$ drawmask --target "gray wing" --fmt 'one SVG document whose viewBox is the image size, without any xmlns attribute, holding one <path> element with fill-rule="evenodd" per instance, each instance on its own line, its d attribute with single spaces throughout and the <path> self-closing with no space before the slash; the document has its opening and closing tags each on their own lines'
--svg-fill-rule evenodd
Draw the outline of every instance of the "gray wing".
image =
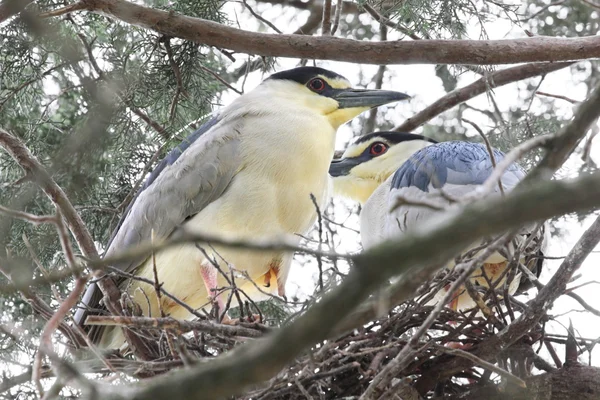
<svg viewBox="0 0 600 400">
<path fill-rule="evenodd" d="M 450 205 L 447 201 L 439 195 L 439 191 L 443 190 L 450 195 L 456 197 L 461 197 L 474 190 L 489 178 L 494 168 L 487 148 L 482 144 L 459 141 L 454 141 L 435 144 L 421 149 L 407 160 L 394 174 L 391 182 L 389 196 L 389 204 L 394 205 L 399 197 L 403 197 L 409 200 L 432 200 L 441 205 Z M 427 208 L 408 205 L 402 205 L 386 217 L 385 230 L 387 237 L 408 231 L 419 225 L 426 223 L 432 218 L 440 215 L 440 212 Z M 514 163 L 502 174 L 501 181 L 504 189 L 509 192 L 524 178 L 525 172 L 518 164 Z M 494 158 L 497 163 L 504 158 L 504 153 L 494 149 Z M 494 186 L 494 191 L 499 191 L 498 187 Z"/>
<path fill-rule="evenodd" d="M 493 170 L 493 165 L 487 148 L 482 144 L 458 141 L 440 143 L 423 148 L 413 155 L 395 172 L 392 184 L 392 189 L 397 189 L 405 187 L 415 187 L 424 192 L 429 192 L 430 188 L 441 188 L 447 185 L 476 185 L 483 184 Z M 523 169 L 514 162 L 503 174 L 501 181 L 505 189 L 510 190 L 526 175 Z M 504 158 L 504 153 L 498 150 L 493 149 L 494 157 L 497 162 Z"/>
<path fill-rule="evenodd" d="M 157 239 L 168 237 L 173 231 L 187 219 L 199 212 L 223 193 L 239 169 L 240 159 L 238 150 L 240 126 L 230 122 L 219 121 L 217 116 L 191 135 L 168 155 L 154 170 L 136 196 L 113 236 L 105 255 L 113 255 L 125 249 L 149 241 L 152 231 Z M 82 300 L 83 306 L 78 309 L 75 315 L 75 322 L 82 325 L 88 313 L 86 308 L 96 308 L 102 296 L 99 287 L 94 283 L 87 288 Z M 138 267 L 148 256 L 144 256 L 132 261 L 119 263 L 113 267 L 129 272 Z"/>
</svg>

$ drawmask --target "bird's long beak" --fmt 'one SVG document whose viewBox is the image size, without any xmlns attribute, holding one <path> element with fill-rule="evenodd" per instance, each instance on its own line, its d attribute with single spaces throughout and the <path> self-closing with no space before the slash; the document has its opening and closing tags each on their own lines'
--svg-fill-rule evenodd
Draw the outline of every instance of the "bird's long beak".
<svg viewBox="0 0 600 400">
<path fill-rule="evenodd" d="M 350 89 L 334 89 L 334 93 L 331 97 L 337 101 L 340 109 L 347 108 L 371 108 L 376 107 L 393 102 L 410 98 L 410 96 L 404 93 L 392 91 L 384 90 L 356 89 L 348 88 Z"/>
<path fill-rule="evenodd" d="M 349 175 L 352 168 L 359 164 L 361 162 L 353 158 L 342 158 L 344 159 L 333 160 L 330 165 L 329 171 L 329 175 L 333 177 L 337 177 L 342 176 Z"/>
</svg>

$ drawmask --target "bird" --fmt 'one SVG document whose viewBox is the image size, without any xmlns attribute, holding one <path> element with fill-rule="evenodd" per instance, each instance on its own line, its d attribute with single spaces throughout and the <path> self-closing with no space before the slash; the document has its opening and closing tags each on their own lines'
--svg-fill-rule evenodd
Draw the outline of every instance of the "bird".
<svg viewBox="0 0 600 400">
<path fill-rule="evenodd" d="M 232 240 L 279 240 L 286 237 L 295 243 L 310 229 L 317 217 L 311 194 L 320 206 L 327 201 L 330 189 L 328 170 L 334 151 L 336 131 L 343 124 L 366 110 L 411 97 L 403 93 L 385 90 L 354 89 L 346 78 L 332 71 L 317 67 L 299 67 L 272 74 L 254 89 L 238 97 L 171 151 L 150 174 L 121 219 L 107 247 L 104 257 L 112 257 L 141 244 L 175 237 L 181 233 L 215 236 Z M 115 263 L 112 268 L 154 282 L 154 267 L 162 288 L 196 310 L 210 309 L 213 302 L 223 311 L 227 294 L 217 290 L 229 286 L 222 272 L 228 274 L 231 268 L 248 276 L 250 280 L 238 280 L 236 285 L 254 300 L 264 296 L 263 292 L 285 295 L 285 285 L 293 255 L 282 251 L 255 251 L 216 245 L 203 248 L 192 243 L 183 243 L 128 261 Z M 153 285 L 134 279 L 117 279 L 117 283 L 136 303 L 144 316 L 156 317 L 165 314 L 178 319 L 192 319 L 194 314 L 164 295 L 158 302 Z M 97 283 L 92 283 L 86 290 L 74 318 L 76 323 L 83 326 L 87 316 L 99 312 L 102 295 Z M 89 334 L 94 342 L 107 349 L 121 348 L 125 340 L 120 328 L 94 326 Z"/>
<path fill-rule="evenodd" d="M 332 161 L 329 171 L 336 195 L 349 198 L 361 203 L 360 231 L 363 248 L 367 250 L 388 239 L 402 236 L 426 224 L 431 224 L 452 206 L 450 199 L 469 201 L 468 196 L 473 194 L 490 176 L 494 168 L 494 162 L 500 162 L 506 155 L 500 151 L 492 148 L 493 160 L 486 145 L 463 141 L 438 142 L 418 134 L 398 132 L 375 132 L 357 138 L 345 151 L 340 159 Z M 475 287 L 489 288 L 488 282 L 498 282 L 497 288 L 502 286 L 506 280 L 508 261 L 503 254 L 495 252 L 485 260 L 482 267 L 474 272 L 469 279 Z M 521 230 L 515 239 L 519 243 L 523 243 L 531 235 L 530 245 L 536 257 L 520 260 L 539 276 L 547 240 L 547 229 L 543 224 L 541 229 L 534 232 L 529 226 Z M 489 195 L 497 195 L 512 190 L 525 176 L 525 172 L 517 163 L 512 163 L 501 176 L 502 192 L 496 184 Z M 453 310 L 466 310 L 476 306 L 463 285 L 448 304 Z M 519 272 L 508 286 L 509 295 L 530 288 L 530 281 Z M 438 303 L 446 293 L 450 284 L 436 294 L 431 304 Z M 481 245 L 479 240 L 462 253 Z M 448 269 L 454 268 L 454 260 L 447 264 Z M 431 208 L 423 206 L 420 202 L 435 206 Z"/>
</svg>

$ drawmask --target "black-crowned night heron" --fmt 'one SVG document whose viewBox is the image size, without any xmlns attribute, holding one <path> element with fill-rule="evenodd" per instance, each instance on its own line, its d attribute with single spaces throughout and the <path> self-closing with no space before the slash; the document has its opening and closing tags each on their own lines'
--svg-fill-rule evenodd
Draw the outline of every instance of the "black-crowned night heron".
<svg viewBox="0 0 600 400">
<path fill-rule="evenodd" d="M 346 149 L 341 159 L 333 161 L 330 168 L 336 194 L 356 200 L 364 206 L 360 216 L 360 228 L 363 247 L 369 248 L 389 238 L 401 236 L 421 225 L 431 223 L 452 208 L 460 207 L 460 203 L 451 206 L 449 198 L 461 199 L 473 194 L 487 179 L 494 169 L 490 155 L 485 145 L 460 141 L 438 143 L 421 135 L 395 132 L 377 132 L 360 137 Z M 507 276 L 506 271 L 507 259 L 497 251 L 486 259 L 481 270 L 477 270 L 470 279 L 476 286 L 489 287 L 486 277 L 493 283 L 499 279 L 497 287 L 502 288 Z M 501 176 L 503 191 L 511 191 L 523 178 L 526 174 L 519 165 L 512 163 Z M 450 304 L 453 309 L 470 308 L 475 305 L 463 287 Z M 544 243 L 544 227 L 531 238 L 530 246 L 540 251 Z M 526 265 L 539 271 L 543 259 L 528 258 L 520 260 Z M 517 290 L 521 282 L 521 273 L 517 273 L 507 289 L 512 296 Z M 531 228 L 525 228 L 516 236 L 516 243 L 523 243 L 530 236 Z M 493 149 L 494 158 L 497 163 L 504 158 L 504 153 Z M 417 203 L 434 203 L 442 209 L 427 208 Z M 498 195 L 501 189 L 495 184 L 489 195 Z M 527 286 L 528 280 L 523 278 L 523 289 Z M 444 293 L 443 289 L 436 297 L 436 302 Z M 480 246 L 480 241 L 472 246 Z M 455 266 L 451 261 L 449 268 Z"/>
<path fill-rule="evenodd" d="M 314 195 L 319 205 L 327 201 L 329 180 L 327 172 L 333 156 L 336 131 L 340 125 L 371 108 L 407 98 L 405 94 L 391 91 L 352 89 L 347 79 L 328 70 L 314 67 L 302 67 L 273 74 L 253 90 L 239 97 L 191 135 L 168 155 L 151 174 L 125 214 L 106 251 L 106 256 L 113 256 L 128 248 L 153 240 L 159 241 L 174 236 L 179 231 L 216 236 L 228 239 L 271 239 L 278 242 L 283 236 L 298 241 L 298 234 L 305 234 L 316 219 L 316 209 L 309 196 Z M 195 309 L 209 307 L 213 299 L 223 311 L 227 293 L 216 293 L 216 289 L 228 286 L 226 280 L 211 263 L 215 262 L 228 274 L 230 266 L 239 272 L 246 272 L 253 282 L 238 279 L 238 287 L 255 299 L 261 297 L 254 283 L 273 293 L 276 289 L 282 295 L 293 255 L 279 251 L 261 252 L 217 246 L 205 246 L 209 258 L 193 243 L 173 246 L 158 252 L 151 258 L 149 254 L 130 262 L 123 262 L 112 266 L 154 282 L 153 264 L 164 289 Z M 144 315 L 161 316 L 153 285 L 132 280 L 122 285 L 141 308 Z M 75 318 L 77 323 L 83 324 L 87 315 L 99 306 L 102 295 L 97 285 L 92 283 L 87 290 Z M 119 347 L 124 339 L 120 329 L 109 328 L 103 333 L 98 329 L 90 335 L 104 347 Z M 183 319 L 193 317 L 186 309 L 163 295 L 160 307 L 171 317 Z"/>
</svg>

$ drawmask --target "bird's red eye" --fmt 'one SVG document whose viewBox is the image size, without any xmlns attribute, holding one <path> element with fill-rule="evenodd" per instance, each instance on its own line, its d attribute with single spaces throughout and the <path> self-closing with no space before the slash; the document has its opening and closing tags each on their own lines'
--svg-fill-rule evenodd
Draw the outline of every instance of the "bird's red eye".
<svg viewBox="0 0 600 400">
<path fill-rule="evenodd" d="M 377 143 L 372 144 L 370 148 L 370 154 L 374 156 L 378 156 L 384 154 L 387 150 L 388 149 L 388 145 L 384 143 L 380 142 L 375 142 Z"/>
<path fill-rule="evenodd" d="M 326 85 L 323 79 L 319 78 L 314 78 L 308 82 L 308 88 L 316 92 L 320 92 L 324 90 L 326 86 Z"/>
</svg>

